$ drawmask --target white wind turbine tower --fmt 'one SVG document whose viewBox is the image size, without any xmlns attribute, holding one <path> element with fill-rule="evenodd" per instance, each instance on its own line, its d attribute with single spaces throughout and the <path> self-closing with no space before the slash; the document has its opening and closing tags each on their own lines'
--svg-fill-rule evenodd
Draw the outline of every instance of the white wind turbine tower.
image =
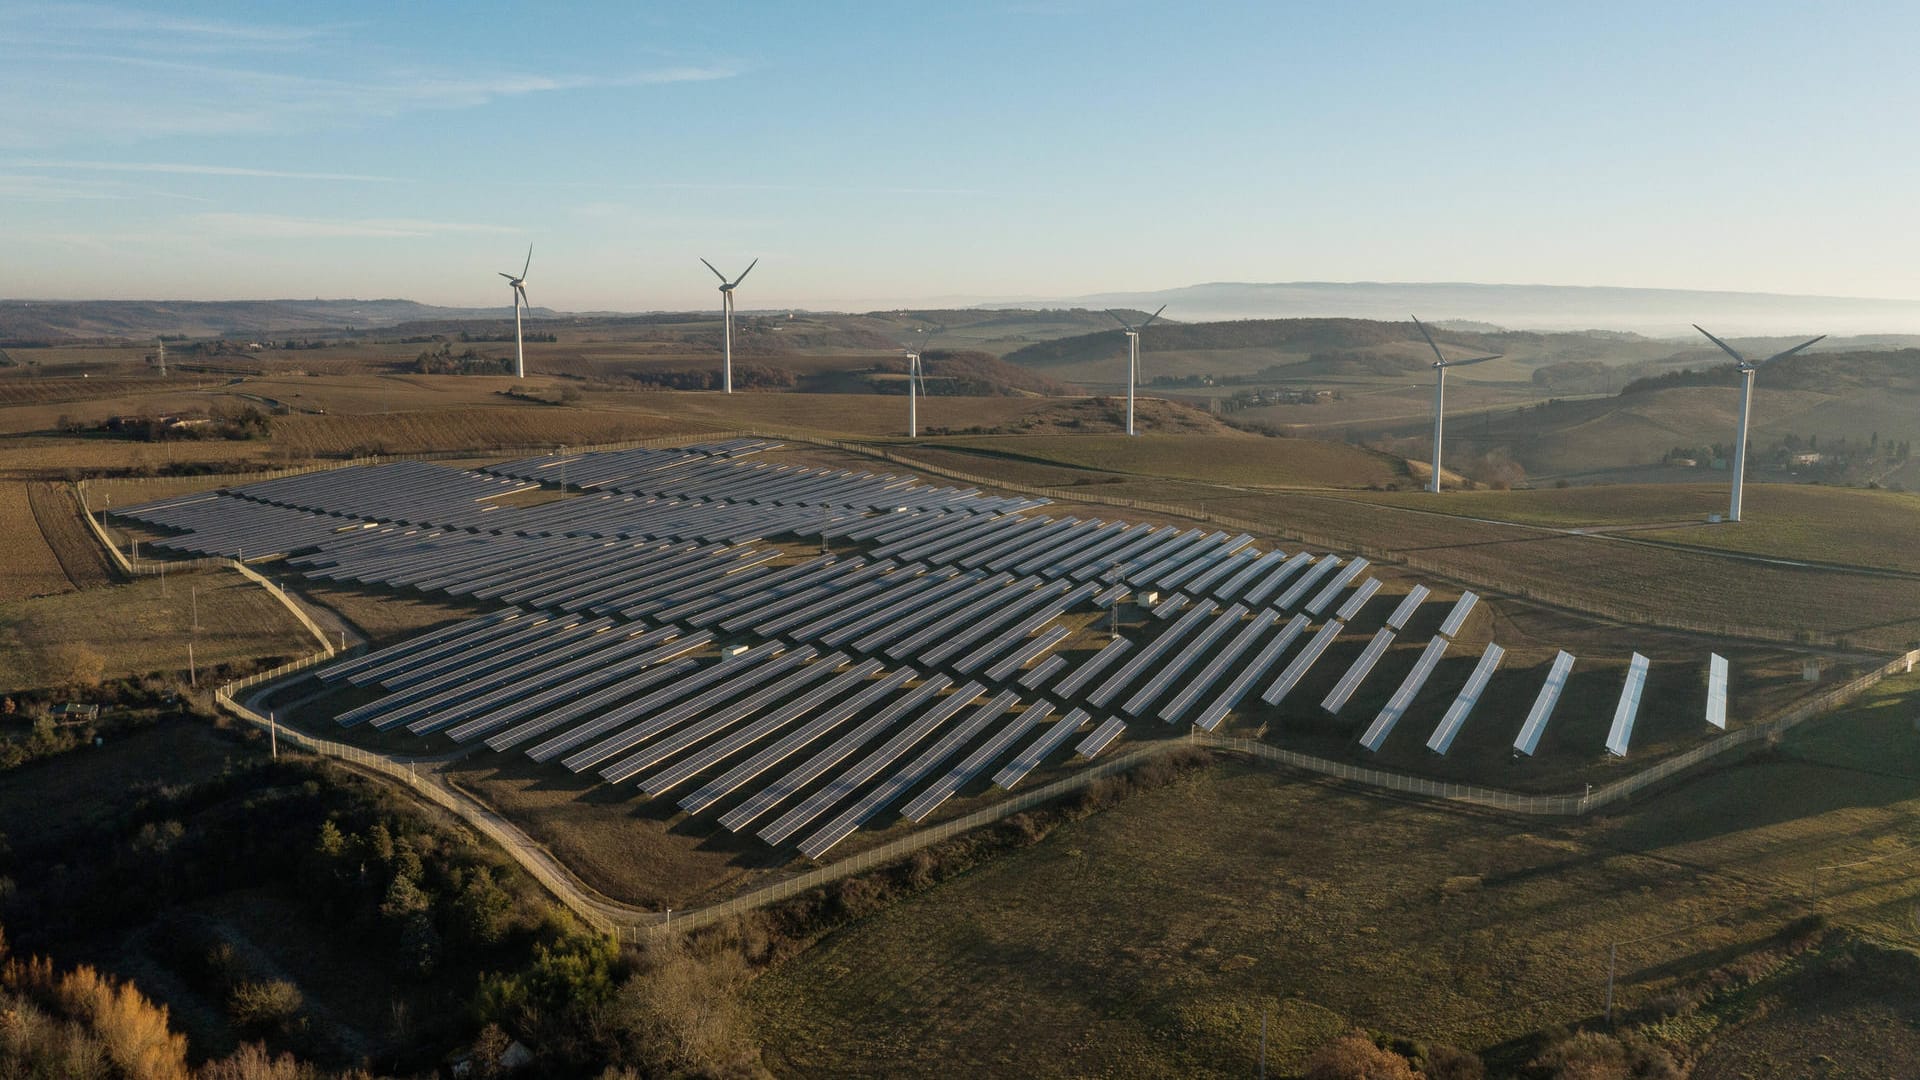
<svg viewBox="0 0 1920 1080">
<path fill-rule="evenodd" d="M 1108 313 L 1122 325 L 1129 344 L 1129 374 L 1126 427 L 1126 435 L 1131 436 L 1135 435 L 1135 391 L 1139 367 L 1139 333 L 1165 310 L 1165 303 L 1136 328 L 1109 308 Z"/>
<path fill-rule="evenodd" d="M 1433 365 L 1436 374 L 1433 425 L 1432 471 L 1427 491 L 1437 493 L 1441 491 L 1441 470 L 1443 437 L 1444 393 L 1446 373 L 1449 368 L 1474 364 L 1501 358 L 1503 354 L 1499 354 L 1454 360 L 1447 360 L 1425 327 L 1416 316 L 1412 318 L 1437 358 Z"/>
<path fill-rule="evenodd" d="M 723 374 L 724 392 L 732 394 L 731 361 L 732 327 L 734 307 L 733 292 L 757 264 L 757 257 L 739 277 L 731 281 L 708 261 L 702 258 L 703 264 L 718 277 L 721 283 L 719 287 L 723 301 L 724 343 L 724 369 Z"/>
<path fill-rule="evenodd" d="M 1731 468 L 1731 487 L 1730 508 L 1727 520 L 1732 523 L 1741 521 L 1745 462 L 1751 401 L 1755 372 L 1762 365 L 1795 354 L 1822 340 L 1826 335 L 1819 336 L 1759 361 L 1750 361 L 1724 341 L 1695 324 L 1695 328 L 1735 360 L 1742 377 L 1742 386 L 1735 447 Z"/>
<path fill-rule="evenodd" d="M 517 276 L 506 272 L 500 272 L 499 276 L 507 279 L 512 291 L 514 304 L 516 336 L 515 376 L 522 379 L 526 375 L 522 336 L 522 308 L 526 301 L 524 285 L 530 265 L 531 244 L 521 274 Z"/>
<path fill-rule="evenodd" d="M 921 353 L 917 350 L 908 350 L 905 355 L 908 362 L 909 400 L 909 438 L 917 438 L 917 400 L 918 392 L 916 384 L 924 385 L 924 376 L 921 359 Z"/>
<path fill-rule="evenodd" d="M 167 374 L 167 354 L 164 339 L 158 342 L 157 359 L 158 373 L 161 378 L 166 378 Z"/>
</svg>

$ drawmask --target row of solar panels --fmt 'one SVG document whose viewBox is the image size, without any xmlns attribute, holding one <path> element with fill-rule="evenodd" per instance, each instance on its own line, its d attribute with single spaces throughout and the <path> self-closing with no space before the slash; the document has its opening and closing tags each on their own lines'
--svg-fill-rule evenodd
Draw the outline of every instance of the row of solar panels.
<svg viewBox="0 0 1920 1080">
<path fill-rule="evenodd" d="M 674 627 L 614 631 L 609 619 L 511 610 L 329 669 L 325 678 L 382 683 L 391 696 L 340 714 L 341 723 L 405 724 L 418 735 L 445 729 L 462 741 L 483 736 L 501 751 L 545 734 L 529 753 L 543 761 L 565 753 L 563 763 L 577 772 L 597 765 L 609 781 L 629 780 L 686 750 L 695 753 L 663 774 L 654 795 L 733 754 L 777 734 L 811 707 L 847 699 L 849 683 L 881 671 L 877 657 L 857 663 L 853 674 L 795 698 L 808 684 L 855 660 L 839 651 L 817 664 L 815 646 L 768 642 L 745 651 L 739 664 L 694 665 L 686 655 L 712 645 L 707 630 L 684 636 Z M 1252 614 L 1238 604 L 1221 613 L 1202 601 L 1087 694 L 1089 703 L 1104 710 L 1129 688 L 1139 688 L 1118 707 L 1134 717 L 1146 716 L 1178 682 L 1181 689 L 1158 714 L 1176 723 L 1278 617 L 1270 610 Z M 939 640 L 933 650 L 904 650 L 937 665 L 954 656 L 964 673 L 1005 652 L 1000 673 L 1007 674 L 1065 636 L 1059 627 L 1028 640 L 1036 630 L 1093 592 L 1089 584 L 1069 591 L 1064 583 L 981 581 L 988 588 L 1020 587 L 1026 595 L 1015 601 L 989 593 L 990 613 L 966 604 L 946 616 L 926 612 L 913 624 L 880 628 L 897 639 L 922 621 L 928 625 L 905 639 Z M 1214 725 L 1306 625 L 1301 615 L 1207 709 Z M 1123 639 L 1092 657 L 1056 688 L 1058 697 L 1077 695 L 1129 646 Z M 1026 722 L 981 746 L 982 760 L 957 774 L 955 788 L 1034 725 Z M 1102 726 L 1088 748 L 1097 752 L 1125 727 L 1116 717 Z M 790 751 L 825 731 L 788 732 L 776 745 Z M 1197 678 L 1184 680 L 1187 671 L 1207 654 L 1213 658 Z M 919 777 L 906 774 L 875 790 L 912 785 Z M 1172 658 L 1143 684 L 1142 677 L 1165 655 Z M 1005 708 L 976 717 L 982 727 Z M 788 698 L 791 704 L 770 714 L 766 708 Z M 1235 638 L 1219 652 L 1214 647 L 1230 632 Z M 688 698 L 696 689 L 718 682 L 713 690 Z M 1022 711 L 1036 722 L 1045 713 Z M 570 731 L 548 734 L 585 719 Z"/>
<path fill-rule="evenodd" d="M 319 671 L 322 682 L 385 687 L 390 696 L 342 714 L 342 722 L 409 723 L 417 733 L 444 730 L 461 743 L 483 738 L 496 751 L 527 745 L 528 755 L 617 783 L 631 781 L 655 798 L 706 777 L 679 805 L 695 814 L 731 801 L 719 822 L 736 833 L 790 804 L 758 832 L 770 844 L 796 839 L 800 851 L 816 858 L 918 787 L 901 816 L 920 822 L 997 761 L 992 783 L 1009 789 L 1063 746 L 1091 719 L 1083 709 L 1053 719 L 1057 707 L 971 681 L 955 686 L 951 676 L 846 656 L 770 642 L 702 663 L 692 655 L 711 651 L 711 635 L 636 624 L 610 628 L 605 622 L 510 609 L 448 627 Z M 1109 746 L 1125 725 L 1110 720 L 1079 741 L 1075 752 L 1089 759 Z"/>
<path fill-rule="evenodd" d="M 735 459 L 658 450 L 636 450 L 529 458 L 488 468 L 495 475 L 589 489 L 750 504 L 833 506 L 859 510 L 940 509 L 993 514 L 1043 505 L 1041 498 L 987 496 L 975 489 L 927 485 L 911 477 Z"/>
</svg>

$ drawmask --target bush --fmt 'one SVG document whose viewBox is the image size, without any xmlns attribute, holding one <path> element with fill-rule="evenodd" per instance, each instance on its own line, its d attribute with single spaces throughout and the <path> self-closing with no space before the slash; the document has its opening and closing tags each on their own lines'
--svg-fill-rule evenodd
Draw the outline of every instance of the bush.
<svg viewBox="0 0 1920 1080">
<path fill-rule="evenodd" d="M 642 971 L 620 987 L 604 1018 L 619 1034 L 625 1064 L 651 1073 L 673 1075 L 742 1076 L 764 1075 L 747 1016 L 738 996 L 748 977 L 746 964 L 738 954 L 727 950 L 701 955 L 682 937 L 655 941 L 644 950 Z"/>
<path fill-rule="evenodd" d="M 300 1016 L 304 1003 L 302 994 L 294 984 L 285 980 L 272 980 L 263 982 L 243 982 L 236 986 L 229 998 L 228 1005 L 229 1014 L 236 1028 L 246 1035 L 261 1036 L 290 1034 L 303 1026 Z"/>
<path fill-rule="evenodd" d="M 1308 1080 L 1419 1080 L 1419 1076 L 1404 1056 L 1378 1046 L 1364 1031 L 1356 1030 L 1323 1046 L 1308 1059 L 1303 1075 Z"/>
</svg>

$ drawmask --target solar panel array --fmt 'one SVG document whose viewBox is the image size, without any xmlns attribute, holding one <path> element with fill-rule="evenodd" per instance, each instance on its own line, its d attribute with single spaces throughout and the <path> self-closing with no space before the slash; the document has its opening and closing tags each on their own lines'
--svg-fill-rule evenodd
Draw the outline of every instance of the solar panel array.
<svg viewBox="0 0 1920 1080">
<path fill-rule="evenodd" d="M 1278 706 L 1383 587 L 1364 559 L 1254 548 L 1252 536 L 1046 515 L 1041 500 L 996 497 L 897 476 L 773 463 L 758 455 L 778 444 L 740 440 L 689 447 L 531 457 L 478 471 L 407 462 L 294 476 L 115 512 L 173 535 L 156 545 L 184 552 L 291 553 L 286 565 L 314 580 L 373 585 L 500 605 L 500 609 L 318 671 L 321 683 L 379 692 L 337 714 L 340 723 L 446 735 L 664 797 L 675 791 L 681 808 L 817 858 L 889 810 L 917 823 L 980 783 L 1009 789 L 1079 739 L 1071 753 L 1092 758 L 1149 716 L 1213 731 L 1286 660 L 1261 697 Z M 1478 598 L 1465 592 L 1361 743 L 1375 751 L 1422 686 Z M 1429 589 L 1414 585 L 1321 704 L 1336 714 L 1381 660 Z M 1499 662 L 1501 649 L 1490 644 L 1428 743 L 1444 754 Z M 1061 653 L 1074 642 L 1073 614 L 1093 631 L 1109 606 L 1153 596 L 1150 614 L 1136 608 L 1127 632 L 1093 652 Z M 837 541 L 841 551 L 801 556 L 769 539 Z M 1528 723 L 1535 742 L 1553 702 L 1544 693 Z M 535 503 L 501 496 L 564 488 L 566 497 Z"/>
</svg>

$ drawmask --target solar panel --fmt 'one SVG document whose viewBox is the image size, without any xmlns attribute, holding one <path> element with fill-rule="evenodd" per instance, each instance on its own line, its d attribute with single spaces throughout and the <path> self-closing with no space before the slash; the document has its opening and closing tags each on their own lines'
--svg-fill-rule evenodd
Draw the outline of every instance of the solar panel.
<svg viewBox="0 0 1920 1080">
<path fill-rule="evenodd" d="M 925 750 L 905 767 L 890 776 L 798 845 L 801 854 L 817 859 L 873 816 L 883 810 L 1019 700 L 1012 691 L 1004 691 L 974 710 L 967 718 Z"/>
<path fill-rule="evenodd" d="M 1710 725 L 1725 731 L 1727 724 L 1727 695 L 1728 661 L 1717 653 L 1710 656 L 1706 718 Z"/>
<path fill-rule="evenodd" d="M 827 710 L 680 801 L 681 808 L 696 814 L 748 781 L 904 685 L 918 674 L 911 668 L 901 668 L 868 684 L 854 695 L 836 702 Z M 678 764 L 673 770 L 644 782 L 641 788 L 653 796 L 761 739 L 768 736 L 825 701 L 831 700 L 881 666 L 870 660 L 871 668 L 862 664 L 839 678 Z M 848 678 L 860 671 L 859 679 Z"/>
<path fill-rule="evenodd" d="M 1333 571 L 1342 565 L 1342 558 L 1330 554 L 1325 556 L 1308 568 L 1306 572 L 1279 596 L 1274 602 L 1274 606 L 1284 610 L 1294 606 L 1320 581 Z"/>
<path fill-rule="evenodd" d="M 1458 732 L 1480 696 L 1504 654 L 1504 650 L 1496 644 L 1489 643 L 1465 684 L 1431 735 L 1427 743 L 1429 749 L 1442 755 L 1446 754 Z"/>
<path fill-rule="evenodd" d="M 1388 618 L 1386 625 L 1397 630 L 1404 630 L 1407 621 L 1430 594 L 1427 586 L 1415 584 L 1407 593 Z"/>
<path fill-rule="evenodd" d="M 642 781 L 639 787 L 653 798 L 717 765 L 721 761 L 785 729 L 801 717 L 831 700 L 834 704 L 812 720 L 789 733 L 713 783 L 729 790 L 832 729 L 859 711 L 900 688 L 917 674 L 910 668 L 902 668 L 873 681 L 868 679 L 883 668 L 879 661 L 869 659 L 818 688 L 732 732 L 667 769 Z"/>
<path fill-rule="evenodd" d="M 1077 708 L 1052 724 L 1011 762 L 995 775 L 992 782 L 1004 790 L 1010 790 L 1074 734 L 1090 717 L 1085 711 Z"/>
<path fill-rule="evenodd" d="M 1254 580 L 1287 560 L 1288 554 L 1279 548 L 1253 557 L 1214 591 L 1214 595 L 1230 601 Z"/>
<path fill-rule="evenodd" d="M 1429 677 L 1448 647 L 1448 638 L 1436 635 L 1428 644 L 1401 684 L 1360 739 L 1366 749 L 1376 752 L 1404 713 Z"/>
<path fill-rule="evenodd" d="M 735 659 L 722 661 L 717 667 L 734 669 L 721 681 L 692 698 L 659 710 L 650 710 L 622 719 L 639 721 L 563 758 L 561 763 L 574 772 L 582 772 L 649 740 L 682 722 L 716 707 L 811 659 L 816 651 L 810 646 L 802 646 L 775 657 L 761 656 L 749 662 L 750 653 Z"/>
<path fill-rule="evenodd" d="M 1295 615 L 1281 631 L 1260 650 L 1255 659 L 1242 669 L 1223 692 L 1216 697 L 1194 722 L 1195 727 L 1205 731 L 1214 731 L 1250 688 L 1268 671 L 1278 658 L 1305 629 L 1309 621 L 1304 615 Z M 1274 616 L 1269 609 L 1262 614 Z"/>
<path fill-rule="evenodd" d="M 1225 648 L 1215 655 L 1200 675 L 1186 683 L 1179 694 L 1161 710 L 1160 715 L 1166 723 L 1176 723 L 1199 699 L 1277 618 L 1277 614 L 1267 608 L 1255 612 L 1247 623 Z M 1240 605 L 1233 605 L 1232 611 L 1245 611 Z"/>
<path fill-rule="evenodd" d="M 1514 743 L 1515 750 L 1530 756 L 1534 754 L 1542 734 L 1564 688 L 1575 657 L 1564 651 L 1559 651 Z"/>
<path fill-rule="evenodd" d="M 1124 712 L 1139 718 L 1205 652 L 1229 631 L 1235 629 L 1246 612 L 1244 607 L 1236 604 L 1213 618 L 1202 632 L 1170 661 L 1147 684 L 1124 704 Z"/>
<path fill-rule="evenodd" d="M 1326 650 L 1343 629 L 1343 624 L 1336 620 L 1328 620 L 1320 629 L 1262 696 L 1262 700 L 1271 705 L 1278 705 Z"/>
<path fill-rule="evenodd" d="M 814 662 L 810 662 L 768 686 L 711 712 L 712 705 L 696 708 L 697 703 L 689 703 L 690 716 L 708 712 L 704 717 L 664 737 L 645 741 L 635 752 L 599 770 L 601 777 L 611 783 L 620 783 L 733 726 L 777 701 L 785 699 L 811 684 L 834 674 L 849 659 L 842 653 L 833 653 Z M 877 660 L 867 660 L 855 667 L 859 674 L 840 687 L 863 680 L 882 667 Z M 804 647 L 791 654 L 795 656 L 808 650 Z M 771 663 L 761 666 L 762 672 L 775 665 Z M 649 796 L 659 791 L 648 789 Z"/>
<path fill-rule="evenodd" d="M 1128 639 L 1114 638 L 1092 656 L 1083 661 L 1079 667 L 1056 687 L 1055 694 L 1064 697 L 1070 697 L 1114 662 L 1123 654 L 1130 650 L 1132 645 Z"/>
<path fill-rule="evenodd" d="M 880 747 L 844 771 L 810 797 L 791 809 L 757 834 L 769 844 L 780 844 L 846 797 L 891 764 L 940 725 L 978 698 L 985 690 L 979 683 L 969 681 L 933 705 L 897 732 Z"/>
<path fill-rule="evenodd" d="M 1465 591 L 1458 599 L 1439 629 L 1441 635 L 1451 638 L 1456 636 L 1475 606 L 1478 599 L 1477 595 L 1471 591 Z"/>
<path fill-rule="evenodd" d="M 1053 705 L 1045 701 L 1028 706 L 1013 720 L 1005 724 L 972 753 L 944 774 L 902 810 L 902 816 L 916 823 L 920 823 L 1016 741 L 1052 713 Z"/>
<path fill-rule="evenodd" d="M 1249 607 L 1260 606 L 1294 574 L 1313 562 L 1314 557 L 1303 550 L 1284 560 L 1277 568 L 1270 571 L 1248 590 L 1242 599 Z"/>
<path fill-rule="evenodd" d="M 917 688 L 893 702 L 880 712 L 765 787 L 719 819 L 720 824 L 735 833 L 801 789 L 903 717 L 935 697 L 951 683 L 947 676 L 937 673 L 930 676 Z M 793 826 L 796 830 L 804 821 Z"/>
<path fill-rule="evenodd" d="M 1626 678 L 1616 708 L 1606 743 L 1606 749 L 1616 756 L 1625 757 L 1627 753 L 1649 666 L 1648 658 L 1635 652 L 1632 656 Z"/>
<path fill-rule="evenodd" d="M 1394 631 L 1381 627 L 1345 673 L 1323 700 L 1322 706 L 1328 713 L 1337 714 L 1394 640 Z"/>
<path fill-rule="evenodd" d="M 994 682 L 1003 682 L 1030 662 L 1071 635 L 1069 627 L 1056 625 L 1048 629 L 999 661 L 987 670 L 987 678 Z"/>
<path fill-rule="evenodd" d="M 323 682 L 331 682 L 405 656 L 413 652 L 439 644 L 451 639 L 477 633 L 503 621 L 524 614 L 512 608 L 456 623 L 344 661 L 321 667 L 314 675 Z"/>
<path fill-rule="evenodd" d="M 1118 671 L 1089 696 L 1089 700 L 1095 705 L 1103 708 L 1121 691 L 1139 677 L 1150 664 L 1178 644 L 1212 613 L 1214 606 L 1211 602 L 1204 602 L 1202 606 L 1192 609 L 1159 635 L 1153 642 L 1138 652 Z"/>
<path fill-rule="evenodd" d="M 609 712 L 580 727 L 548 739 L 527 752 L 536 761 L 544 762 L 587 740 L 680 699 L 708 685 L 731 677 L 782 650 L 784 646 L 776 642 L 767 642 L 741 654 L 726 658 L 689 673 L 652 693 Z"/>
<path fill-rule="evenodd" d="M 637 660 L 628 662 L 636 670 L 613 685 L 586 697 L 573 700 L 568 706 L 550 713 L 544 713 L 487 739 L 487 746 L 495 751 L 507 749 L 529 738 L 591 713 L 600 708 L 660 683 L 679 678 L 696 667 L 696 660 L 683 657 L 645 668 Z M 526 713 L 517 705 L 506 719 L 496 720 L 490 716 L 469 722 L 478 726 L 483 720 L 494 726 Z M 540 696 L 564 700 L 572 694 L 573 687 L 570 683 Z"/>
<path fill-rule="evenodd" d="M 1381 582 L 1376 578 L 1368 577 L 1336 611 L 1335 617 L 1343 621 L 1351 621 L 1381 587 Z"/>
<path fill-rule="evenodd" d="M 1047 658 L 1019 678 L 1019 685 L 1028 689 L 1038 689 L 1066 666 L 1067 661 L 1064 655 L 1056 654 Z"/>
<path fill-rule="evenodd" d="M 1350 584 L 1369 564 L 1368 559 L 1356 558 L 1343 567 L 1313 599 L 1309 602 L 1304 610 L 1308 613 L 1317 617 L 1340 591 Z"/>
<path fill-rule="evenodd" d="M 1114 741 L 1126 728 L 1125 722 L 1117 717 L 1111 717 L 1102 723 L 1076 747 L 1076 752 L 1079 756 L 1090 759 L 1096 756 Z"/>
</svg>

